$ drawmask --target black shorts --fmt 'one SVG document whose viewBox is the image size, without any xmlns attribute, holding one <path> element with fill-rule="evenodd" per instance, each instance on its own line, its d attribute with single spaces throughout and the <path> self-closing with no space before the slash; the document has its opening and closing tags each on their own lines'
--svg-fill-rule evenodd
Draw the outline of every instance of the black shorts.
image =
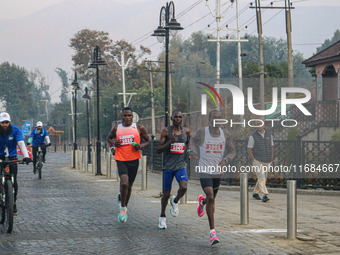
<svg viewBox="0 0 340 255">
<path fill-rule="evenodd" d="M 132 184 L 135 180 L 138 171 L 139 163 L 139 159 L 135 159 L 137 160 L 127 161 L 116 161 L 119 175 L 120 176 L 124 174 L 128 175 L 129 179 L 129 184 Z"/>
<path fill-rule="evenodd" d="M 221 182 L 221 175 L 215 175 L 205 174 L 201 174 L 200 177 L 200 181 L 202 189 L 206 188 L 207 187 L 212 187 L 215 194 L 217 193 Z"/>
</svg>

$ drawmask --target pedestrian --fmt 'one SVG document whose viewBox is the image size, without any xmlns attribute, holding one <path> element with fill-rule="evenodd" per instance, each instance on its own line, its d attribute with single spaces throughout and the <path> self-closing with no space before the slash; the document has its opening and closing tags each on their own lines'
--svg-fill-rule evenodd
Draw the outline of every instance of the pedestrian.
<svg viewBox="0 0 340 255">
<path fill-rule="evenodd" d="M 186 168 L 186 154 L 190 138 L 190 132 L 188 128 L 182 126 L 183 113 L 180 110 L 174 110 L 171 117 L 172 125 L 164 128 L 161 133 L 161 136 L 159 144 L 157 148 L 157 153 L 161 153 L 164 152 L 163 171 L 163 195 L 161 201 L 161 212 L 158 224 L 159 229 L 167 229 L 165 211 L 169 200 L 172 187 L 173 178 L 175 177 L 179 185 L 179 188 L 176 196 L 173 196 L 170 200 L 171 207 L 170 210 L 170 214 L 174 217 L 179 216 L 179 211 L 178 202 L 185 194 L 187 190 L 188 178 Z"/>
<path fill-rule="evenodd" d="M 248 153 L 252 162 L 252 163 L 256 170 L 256 174 L 257 180 L 255 187 L 253 191 L 253 198 L 258 200 L 262 200 L 262 202 L 266 202 L 270 200 L 268 196 L 268 191 L 266 187 L 266 181 L 268 173 L 267 169 L 268 170 L 272 163 L 274 154 L 274 145 L 273 138 L 270 132 L 265 129 L 265 124 L 264 120 L 257 120 L 257 130 L 249 137 L 248 146 Z M 259 193 L 263 194 L 262 198 L 260 197 Z"/>
<path fill-rule="evenodd" d="M 111 152 L 115 157 L 116 162 L 120 179 L 120 192 L 117 197 L 117 204 L 119 205 L 120 211 L 118 215 L 118 220 L 123 223 L 126 223 L 128 217 L 127 212 L 127 207 L 132 191 L 132 187 L 136 177 L 141 156 L 140 150 L 149 145 L 150 141 L 149 137 L 147 134 L 145 127 L 139 124 L 133 123 L 133 110 L 129 107 L 124 107 L 121 112 L 122 123 L 113 127 L 107 139 Z M 145 142 L 141 144 L 141 136 Z"/>
<path fill-rule="evenodd" d="M 210 230 L 210 244 L 213 245 L 219 242 L 215 229 L 214 218 L 215 199 L 221 182 L 222 173 L 226 171 L 222 169 L 236 156 L 236 152 L 231 133 L 214 124 L 214 119 L 221 119 L 221 113 L 217 110 L 212 110 L 209 114 L 209 126 L 200 128 L 192 138 L 191 143 L 190 158 L 199 158 L 198 168 L 201 186 L 205 194 L 205 197 L 201 194 L 197 196 L 198 202 L 197 213 L 200 218 L 204 215 L 204 209 L 205 205 L 208 218 Z"/>
<path fill-rule="evenodd" d="M 0 115 L 0 159 L 5 161 L 6 157 L 12 161 L 17 160 L 17 145 L 19 145 L 20 149 L 24 156 L 23 160 L 27 163 L 32 162 L 28 154 L 27 148 L 26 148 L 23 134 L 19 128 L 11 123 L 11 119 L 9 114 L 3 111 Z M 14 215 L 17 215 L 17 207 L 16 203 L 18 190 L 17 173 L 17 164 L 11 164 L 10 167 L 11 174 L 13 175 L 14 199 L 14 205 L 13 207 L 14 211 Z M 7 150 L 7 156 L 6 154 L 6 148 Z"/>
</svg>

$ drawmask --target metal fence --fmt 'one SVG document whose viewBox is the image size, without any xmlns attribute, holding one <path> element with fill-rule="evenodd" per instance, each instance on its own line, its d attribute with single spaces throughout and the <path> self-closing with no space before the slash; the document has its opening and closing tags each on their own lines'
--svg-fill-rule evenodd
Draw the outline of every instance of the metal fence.
<svg viewBox="0 0 340 255">
<path fill-rule="evenodd" d="M 303 188 L 311 188 L 340 189 L 340 167 L 335 169 L 337 164 L 340 164 L 340 142 L 326 141 L 274 140 L 275 147 L 274 158 L 274 165 L 279 166 L 285 166 L 290 167 L 290 170 L 296 170 L 288 173 L 276 172 L 278 173 L 269 173 L 267 184 L 270 187 L 285 187 L 288 179 L 298 179 L 298 187 Z M 248 140 L 234 140 L 236 151 L 236 155 L 234 159 L 230 164 L 238 169 L 242 166 L 251 166 L 252 163 L 247 152 L 247 146 Z M 162 154 L 157 154 L 156 149 L 160 140 L 153 140 L 152 145 L 143 149 L 143 155 L 147 155 L 147 166 L 149 170 L 162 171 Z M 189 159 L 187 168 L 189 179 L 198 179 L 199 177 L 195 169 L 198 164 L 197 159 Z M 234 173 L 228 173 L 224 178 L 227 185 L 239 185 L 239 172 Z M 255 173 L 249 173 L 249 184 L 255 184 L 256 180 Z"/>
</svg>

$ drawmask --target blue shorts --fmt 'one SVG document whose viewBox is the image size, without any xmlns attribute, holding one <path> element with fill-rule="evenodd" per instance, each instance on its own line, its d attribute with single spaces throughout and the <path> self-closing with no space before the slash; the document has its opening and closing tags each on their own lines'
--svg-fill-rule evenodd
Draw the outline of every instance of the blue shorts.
<svg viewBox="0 0 340 255">
<path fill-rule="evenodd" d="M 178 183 L 181 181 L 188 181 L 187 172 L 186 173 L 186 168 L 181 168 L 183 169 L 175 170 L 168 170 L 164 169 L 163 172 L 163 180 L 164 190 L 171 190 L 172 188 L 173 177 L 175 176 Z"/>
</svg>

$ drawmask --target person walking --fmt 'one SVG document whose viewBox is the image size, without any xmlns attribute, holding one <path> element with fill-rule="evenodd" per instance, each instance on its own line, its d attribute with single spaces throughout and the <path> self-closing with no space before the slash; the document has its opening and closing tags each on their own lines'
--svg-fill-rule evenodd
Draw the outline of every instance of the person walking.
<svg viewBox="0 0 340 255">
<path fill-rule="evenodd" d="M 223 169 L 236 155 L 236 151 L 231 134 L 227 131 L 216 125 L 214 127 L 214 119 L 221 119 L 221 114 L 219 110 L 214 110 L 209 113 L 209 126 L 200 128 L 192 138 L 191 143 L 190 158 L 199 158 L 198 166 L 201 186 L 205 194 L 205 197 L 201 194 L 197 196 L 198 202 L 197 213 L 200 218 L 204 215 L 204 209 L 205 205 L 208 218 L 210 230 L 210 244 L 213 245 L 219 242 L 215 229 L 214 218 L 215 199 L 220 186 Z"/>
<path fill-rule="evenodd" d="M 266 202 L 270 200 L 268 196 L 268 191 L 266 187 L 266 181 L 268 173 L 267 168 L 268 170 L 272 163 L 274 154 L 274 145 L 273 138 L 270 132 L 265 129 L 265 123 L 262 119 L 257 122 L 257 130 L 249 137 L 248 144 L 248 153 L 254 167 L 256 167 L 256 173 L 257 181 L 253 191 L 253 198 L 258 200 L 262 200 L 262 202 Z M 263 194 L 262 199 L 259 194 L 259 193 Z"/>
<path fill-rule="evenodd" d="M 170 200 L 171 207 L 170 210 L 170 214 L 174 217 L 179 216 L 179 211 L 178 202 L 185 194 L 187 190 L 188 178 L 186 168 L 186 154 L 190 138 L 190 132 L 188 128 L 182 126 L 183 115 L 180 110 L 174 110 L 171 117 L 172 125 L 164 128 L 161 133 L 161 136 L 159 144 L 157 148 L 157 153 L 164 153 L 163 170 L 163 195 L 161 201 L 161 213 L 159 218 L 158 227 L 160 229 L 165 229 L 167 228 L 165 211 L 169 200 L 172 186 L 174 176 L 179 184 L 179 188 L 176 196 L 173 196 Z"/>
<path fill-rule="evenodd" d="M 120 211 L 118 215 L 118 221 L 125 223 L 128 217 L 127 212 L 127 207 L 132 191 L 132 187 L 136 177 L 141 156 L 140 150 L 151 144 L 151 142 L 144 126 L 134 123 L 133 122 L 133 109 L 126 107 L 121 110 L 122 123 L 113 127 L 107 139 L 112 153 L 115 157 L 116 162 L 120 179 L 120 192 L 117 197 L 117 203 L 119 206 Z M 145 142 L 141 145 L 141 136 Z"/>
</svg>

